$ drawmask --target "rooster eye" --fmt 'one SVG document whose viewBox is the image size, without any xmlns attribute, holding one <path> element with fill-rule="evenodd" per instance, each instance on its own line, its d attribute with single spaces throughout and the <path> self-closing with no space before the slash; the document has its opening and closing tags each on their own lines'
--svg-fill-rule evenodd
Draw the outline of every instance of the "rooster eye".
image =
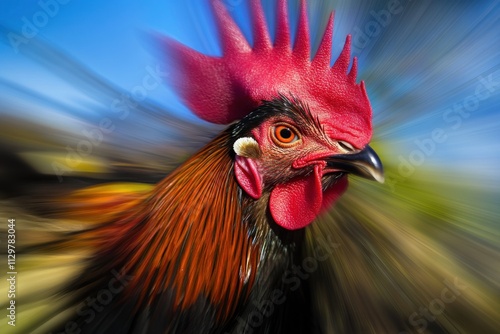
<svg viewBox="0 0 500 334">
<path fill-rule="evenodd" d="M 278 126 L 274 127 L 273 134 L 273 138 L 278 145 L 283 144 L 291 144 L 299 140 L 299 137 L 295 129 L 290 126 L 286 125 L 276 125 Z"/>
</svg>

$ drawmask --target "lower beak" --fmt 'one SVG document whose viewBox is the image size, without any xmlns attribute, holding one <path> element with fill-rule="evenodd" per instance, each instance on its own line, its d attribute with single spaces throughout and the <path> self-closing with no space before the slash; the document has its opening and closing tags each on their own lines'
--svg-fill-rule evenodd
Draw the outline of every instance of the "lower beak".
<svg viewBox="0 0 500 334">
<path fill-rule="evenodd" d="M 327 167 L 338 171 L 350 173 L 383 183 L 384 181 L 384 174 L 382 164 L 378 156 L 372 148 L 367 145 L 364 149 L 359 152 L 351 154 L 340 154 L 331 156 L 326 159 Z"/>
</svg>

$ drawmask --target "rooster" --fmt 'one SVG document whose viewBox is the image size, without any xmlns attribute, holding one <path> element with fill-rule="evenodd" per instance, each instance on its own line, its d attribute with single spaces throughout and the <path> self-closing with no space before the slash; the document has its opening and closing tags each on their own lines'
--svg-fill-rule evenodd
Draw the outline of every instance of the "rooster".
<svg viewBox="0 0 500 334">
<path fill-rule="evenodd" d="M 213 5 L 223 45 L 223 57 L 209 57 L 168 38 L 160 40 L 166 52 L 176 65 L 173 69 L 177 90 L 188 106 L 201 118 L 212 123 L 229 125 L 218 136 L 152 188 L 138 191 L 127 197 L 110 196 L 109 188 L 98 186 L 75 194 L 66 199 L 69 217 L 95 222 L 82 231 L 69 232 L 59 239 L 33 246 L 25 252 L 86 252 L 80 272 L 60 289 L 60 307 L 52 318 L 40 328 L 58 333 L 276 333 L 320 331 L 320 323 L 312 313 L 314 296 L 300 270 L 315 264 L 304 261 L 305 228 L 334 203 L 346 190 L 348 173 L 383 182 L 382 163 L 368 144 L 372 135 L 371 108 L 363 83 L 356 83 L 357 64 L 355 57 L 350 69 L 350 36 L 334 65 L 329 65 L 334 20 L 331 15 L 316 55 L 311 61 L 306 5 L 302 0 L 296 41 L 291 48 L 285 0 L 278 3 L 276 41 L 271 43 L 260 1 L 252 1 L 254 45 L 250 46 L 222 4 L 216 0 Z M 325 248 L 319 247 L 316 262 L 333 252 L 331 244 Z M 105 210 L 111 210 L 104 219 L 97 216 Z"/>
<path fill-rule="evenodd" d="M 295 43 L 290 40 L 286 1 L 278 1 L 276 38 L 271 42 L 260 2 L 252 0 L 253 42 L 251 47 L 220 1 L 212 4 L 222 41 L 223 56 L 214 58 L 197 52 L 172 39 L 159 36 L 158 43 L 173 66 L 169 70 L 178 93 L 194 113 L 217 129 L 218 135 L 194 122 L 184 123 L 146 100 L 130 110 L 130 120 L 143 113 L 169 121 L 168 131 L 183 130 L 183 153 L 197 136 L 210 137 L 210 142 L 171 171 L 167 161 L 179 153 L 172 146 L 162 150 L 162 167 L 156 167 L 135 149 L 131 161 L 141 161 L 140 169 L 163 170 L 162 176 L 140 174 L 141 183 L 114 182 L 87 186 L 93 179 L 65 178 L 65 184 L 54 186 L 43 168 L 59 158 L 51 147 L 60 146 L 60 136 L 46 136 L 47 130 L 3 118 L 0 127 L 3 136 L 10 140 L 2 150 L 1 193 L 30 194 L 26 189 L 54 194 L 0 202 L 0 221 L 15 218 L 17 276 L 1 280 L 0 291 L 16 293 L 14 299 L 2 292 L 1 307 L 9 315 L 0 322 L 0 333 L 446 333 L 498 333 L 498 250 L 495 229 L 473 221 L 485 207 L 478 203 L 487 199 L 466 184 L 451 187 L 434 175 L 406 180 L 407 193 L 391 193 L 390 160 L 384 153 L 388 184 L 383 186 L 355 177 L 347 179 L 350 174 L 378 181 L 384 180 L 380 161 L 368 144 L 372 140 L 371 109 L 363 83 L 356 84 L 356 59 L 350 62 L 350 37 L 332 67 L 330 60 L 333 20 L 331 16 L 316 54 L 311 58 L 305 1 L 301 4 Z M 62 77 L 105 106 L 122 92 L 60 53 L 34 39 L 29 42 L 36 59 L 56 71 L 66 69 Z M 73 168 L 92 172 L 104 166 L 119 172 L 105 175 L 122 181 L 132 164 L 116 163 L 116 146 L 104 154 L 113 164 L 97 163 L 97 151 Z M 453 203 L 464 190 L 479 199 L 466 204 L 475 206 L 476 217 Z M 48 164 L 39 151 L 34 159 L 22 144 L 41 140 Z M 483 218 L 492 219 L 491 212 L 483 211 Z M 2 231 L 2 243 L 7 240 L 7 231 Z M 82 189 L 68 190 L 73 184 Z M 103 140 L 96 134 L 91 140 Z"/>
<path fill-rule="evenodd" d="M 292 51 L 290 44 L 285 1 L 279 1 L 277 38 L 273 46 L 270 41 L 260 3 L 252 2 L 255 43 L 250 47 L 221 3 L 213 2 L 225 54 L 222 58 L 204 56 L 168 38 L 162 41 L 177 66 L 178 91 L 195 113 L 208 122 L 231 125 L 152 189 L 111 220 L 47 246 L 59 250 L 84 245 L 92 251 L 81 274 L 66 287 L 66 292 L 73 295 L 70 302 L 76 305 L 75 313 L 56 332 L 109 333 L 179 333 L 260 332 L 264 333 L 307 332 L 319 325 L 311 313 L 311 297 L 306 283 L 289 274 L 301 266 L 305 229 L 322 211 L 330 207 L 346 190 L 348 173 L 383 182 L 382 162 L 368 145 L 371 137 L 371 109 L 363 83 L 356 84 L 356 59 L 349 72 L 350 54 L 350 38 L 346 41 L 343 51 L 331 68 L 330 61 L 333 20 L 331 16 L 318 51 L 313 60 L 309 59 L 309 38 L 305 2 L 301 6 L 299 31 Z"/>
</svg>

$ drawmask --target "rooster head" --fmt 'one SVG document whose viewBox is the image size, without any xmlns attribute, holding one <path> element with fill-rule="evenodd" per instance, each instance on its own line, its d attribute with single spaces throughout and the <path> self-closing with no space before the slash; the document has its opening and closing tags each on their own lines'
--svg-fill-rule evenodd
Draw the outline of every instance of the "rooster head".
<svg viewBox="0 0 500 334">
<path fill-rule="evenodd" d="M 269 209 L 274 221 L 283 228 L 293 230 L 305 227 L 314 220 L 320 211 L 330 207 L 333 202 L 340 197 L 347 187 L 347 173 L 351 173 L 382 182 L 383 178 L 382 165 L 377 155 L 368 145 L 359 148 L 348 142 L 333 136 L 325 128 L 324 124 L 314 117 L 307 105 L 296 98 L 292 100 L 283 95 L 274 100 L 265 102 L 258 108 L 236 124 L 233 131 L 235 159 L 234 173 L 240 186 L 251 198 L 258 199 L 265 193 L 269 194 Z"/>
<path fill-rule="evenodd" d="M 201 118 L 212 123 L 225 124 L 237 121 L 233 130 L 234 172 L 238 184 L 249 197 L 256 199 L 268 194 L 270 212 L 274 221 L 280 226 L 289 230 L 299 229 L 309 225 L 322 210 L 329 207 L 347 188 L 347 173 L 352 173 L 383 182 L 382 164 L 376 154 L 368 145 L 372 135 L 372 112 L 363 81 L 356 84 L 357 62 L 355 57 L 350 68 L 350 35 L 341 53 L 331 67 L 331 46 L 333 31 L 333 13 L 329 19 L 321 43 L 314 57 L 310 57 L 309 31 L 305 1 L 302 0 L 296 41 L 291 47 L 286 0 L 278 1 L 276 39 L 271 42 L 260 1 L 251 1 L 254 42 L 251 47 L 221 1 L 212 1 L 222 43 L 223 57 L 215 57 L 202 54 L 174 40 L 165 38 L 164 44 L 175 65 L 173 70 L 176 88 L 186 104 Z"/>
</svg>

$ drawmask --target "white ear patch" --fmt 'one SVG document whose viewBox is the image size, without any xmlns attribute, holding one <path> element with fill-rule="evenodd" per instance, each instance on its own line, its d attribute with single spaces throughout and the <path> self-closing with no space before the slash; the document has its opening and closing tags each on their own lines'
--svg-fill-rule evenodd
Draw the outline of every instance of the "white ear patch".
<svg viewBox="0 0 500 334">
<path fill-rule="evenodd" d="M 242 137 L 235 141 L 233 148 L 235 152 L 238 156 L 240 156 L 248 158 L 259 158 L 261 154 L 261 151 L 259 146 L 255 139 L 254 139 L 250 137 Z"/>
</svg>

